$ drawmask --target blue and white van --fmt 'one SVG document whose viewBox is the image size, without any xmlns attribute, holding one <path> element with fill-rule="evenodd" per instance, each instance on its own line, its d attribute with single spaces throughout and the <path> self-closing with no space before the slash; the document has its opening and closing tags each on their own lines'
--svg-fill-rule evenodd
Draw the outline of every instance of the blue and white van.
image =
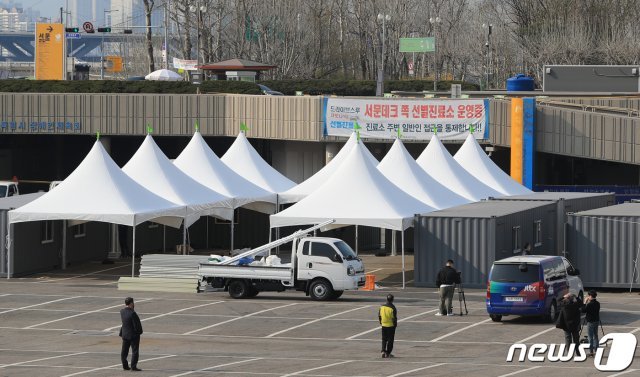
<svg viewBox="0 0 640 377">
<path fill-rule="evenodd" d="M 486 305 L 487 311 L 493 321 L 497 322 L 507 315 L 534 316 L 543 316 L 550 321 L 555 321 L 558 314 L 558 303 L 566 293 L 572 293 L 583 299 L 583 285 L 579 275 L 579 270 L 575 269 L 566 258 L 558 256 L 527 255 L 511 257 L 494 262 L 490 272 L 487 284 Z"/>
</svg>

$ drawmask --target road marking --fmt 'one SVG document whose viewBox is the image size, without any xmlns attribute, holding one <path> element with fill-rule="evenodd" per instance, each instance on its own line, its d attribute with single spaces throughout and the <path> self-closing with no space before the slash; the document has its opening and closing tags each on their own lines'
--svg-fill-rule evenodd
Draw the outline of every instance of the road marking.
<svg viewBox="0 0 640 377">
<path fill-rule="evenodd" d="M 2 368 L 21 365 L 26 364 L 28 364 L 41 361 L 49 360 L 59 358 L 74 356 L 88 353 L 86 352 L 77 352 L 75 353 L 61 355 L 49 357 L 26 361 L 9 364 L 5 364 L 0 366 L 0 368 Z"/>
<path fill-rule="evenodd" d="M 423 315 L 429 314 L 439 310 L 440 309 L 436 309 L 413 315 L 399 320 L 398 322 L 402 322 L 407 321 L 412 318 L 414 318 Z M 362 335 L 364 335 L 375 331 L 380 329 L 380 326 L 374 328 L 357 334 L 349 337 L 345 338 L 345 340 L 352 340 Z"/>
<path fill-rule="evenodd" d="M 537 333 L 524 339 L 520 340 L 514 343 L 524 343 L 528 341 L 541 335 L 556 329 L 555 327 L 552 327 Z"/>
<path fill-rule="evenodd" d="M 116 269 L 120 269 L 128 267 L 127 265 L 121 265 L 119 266 L 110 268 L 89 273 L 79 275 L 75 275 L 67 278 L 59 278 L 61 279 L 54 278 L 45 280 L 37 281 L 40 283 L 46 283 L 62 281 L 74 279 L 87 276 L 98 274 L 102 272 L 108 271 Z"/>
<path fill-rule="evenodd" d="M 427 369 L 434 368 L 440 366 L 445 365 L 445 363 L 441 363 L 437 364 L 431 365 L 425 367 L 419 368 L 418 368 L 404 372 L 399 373 L 387 376 L 390 377 L 395 377 L 405 375 L 410 373 Z"/>
<path fill-rule="evenodd" d="M 378 271 L 385 269 L 383 268 L 377 268 L 379 269 L 375 269 L 370 271 L 366 271 L 366 274 L 371 274 Z"/>
<path fill-rule="evenodd" d="M 158 318 L 188 310 L 197 308 L 216 304 L 225 302 L 223 301 L 215 301 L 209 303 L 190 307 L 177 310 L 168 313 L 156 315 L 155 316 L 143 319 L 140 321 L 142 322 Z M 117 326 L 112 327 L 102 330 L 105 331 L 111 331 L 122 326 L 119 325 Z"/>
<path fill-rule="evenodd" d="M 362 309 L 371 307 L 373 305 L 367 305 L 365 306 L 337 313 L 321 318 L 317 319 L 295 326 L 276 332 L 269 335 L 265 336 L 265 338 L 270 338 L 289 331 L 302 327 L 321 321 L 327 319 L 344 314 Z"/>
<path fill-rule="evenodd" d="M 492 320 L 491 319 L 491 318 L 486 319 L 486 320 L 470 325 L 460 329 L 444 335 L 435 339 L 431 340 L 431 342 L 436 342 L 440 340 L 450 336 L 461 332 L 471 328 L 485 323 Z"/>
<path fill-rule="evenodd" d="M 630 370 L 623 371 L 623 372 L 608 376 L 610 377 L 614 377 L 622 375 L 633 372 L 638 371 L 638 369 L 628 369 Z"/>
<path fill-rule="evenodd" d="M 91 373 L 97 371 L 109 369 L 113 368 L 118 367 L 122 368 L 122 362 L 117 364 L 110 365 L 108 366 L 95 368 L 88 370 L 78 372 L 62 376 L 63 377 L 70 377 L 83 374 Z M 162 356 L 141 360 L 140 359 L 138 363 L 168 358 L 177 356 L 175 355 L 164 355 L 166 356 Z"/>
<path fill-rule="evenodd" d="M 3 314 L 11 312 L 30 308 L 53 303 L 72 299 L 78 298 L 81 296 L 76 296 L 72 297 L 67 297 L 42 303 L 38 304 L 31 305 L 19 308 L 16 308 L 0 312 L 0 314 Z"/>
<path fill-rule="evenodd" d="M 347 361 L 343 361 L 323 366 L 308 369 L 299 371 L 284 375 L 281 377 L 285 377 L 297 375 L 308 372 L 321 369 L 344 364 L 355 361 L 353 360 L 345 360 Z"/>
<path fill-rule="evenodd" d="M 633 330 L 629 333 L 634 333 L 640 331 L 640 328 L 637 328 Z M 610 327 L 616 327 L 614 326 L 607 326 Z"/>
<path fill-rule="evenodd" d="M 105 310 L 112 309 L 118 307 L 123 307 L 123 304 L 117 304 L 119 305 L 115 305 L 108 307 L 95 310 L 84 312 L 77 314 L 45 322 L 25 327 L 22 328 L 25 329 L 30 329 L 44 325 L 65 320 L 72 318 L 78 317 L 84 315 L 100 312 Z M 151 300 L 152 299 L 144 299 L 140 300 L 137 300 L 137 302 L 143 302 Z"/>
<path fill-rule="evenodd" d="M 521 370 L 499 376 L 500 377 L 504 377 L 511 376 L 522 373 L 526 372 L 540 368 L 540 366 L 535 366 L 533 367 Z"/>
<path fill-rule="evenodd" d="M 250 317 L 269 311 L 291 306 L 296 305 L 296 303 L 291 303 L 289 304 L 280 306 L 263 310 L 261 311 L 256 312 L 243 316 L 235 318 L 208 326 L 198 329 L 187 332 L 181 335 L 190 335 L 204 330 L 222 325 L 231 322 Z"/>
<path fill-rule="evenodd" d="M 251 358 L 253 359 L 244 360 L 223 364 L 197 370 L 187 372 L 180 374 L 170 376 L 173 377 L 178 377 L 187 375 L 200 372 L 207 371 L 222 367 L 233 365 L 250 362 L 255 361 L 261 360 L 264 358 Z"/>
</svg>

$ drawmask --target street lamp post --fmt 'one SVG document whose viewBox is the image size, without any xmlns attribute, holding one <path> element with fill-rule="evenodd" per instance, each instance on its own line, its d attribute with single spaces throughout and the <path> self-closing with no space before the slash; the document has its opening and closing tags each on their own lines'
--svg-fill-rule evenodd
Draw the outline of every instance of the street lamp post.
<svg viewBox="0 0 640 377">
<path fill-rule="evenodd" d="M 491 61 L 491 39 L 492 29 L 493 25 L 489 23 L 488 25 L 486 23 L 481 26 L 487 30 L 487 38 L 485 43 L 486 53 L 486 68 L 485 72 L 486 76 L 486 89 L 490 89 L 490 74 L 492 62 Z"/>
<path fill-rule="evenodd" d="M 101 80 L 104 80 L 104 32 L 102 33 L 101 44 L 101 72 L 100 76 Z M 109 27 L 111 23 L 110 21 L 108 26 L 107 24 L 107 20 L 106 15 L 108 13 L 117 12 L 120 10 L 116 9 L 108 10 L 104 9 L 104 21 L 105 27 Z"/>
<path fill-rule="evenodd" d="M 385 52 L 386 30 L 386 22 L 391 20 L 390 15 L 386 14 L 381 14 L 381 13 L 377 15 L 377 19 L 382 22 L 382 28 L 383 34 L 382 32 L 381 49 L 381 62 L 380 67 L 378 71 L 377 79 L 376 96 L 383 96 L 384 90 L 384 64 Z"/>
<path fill-rule="evenodd" d="M 200 45 L 201 24 L 202 14 L 207 12 L 207 8 L 203 5 L 198 6 L 196 5 L 191 5 L 189 9 L 191 12 L 196 14 L 197 22 L 197 37 L 196 58 L 197 62 L 196 66 L 200 66 L 200 58 L 199 60 L 201 46 Z M 200 69 L 197 70 L 200 71 Z"/>
<path fill-rule="evenodd" d="M 433 91 L 436 92 L 437 90 L 438 72 L 437 63 L 438 65 L 437 59 L 437 55 L 438 51 L 437 46 L 437 26 L 441 21 L 440 17 L 436 16 L 437 17 L 433 17 L 429 18 L 429 22 L 431 23 L 433 27 L 434 43 L 434 72 Z"/>
</svg>

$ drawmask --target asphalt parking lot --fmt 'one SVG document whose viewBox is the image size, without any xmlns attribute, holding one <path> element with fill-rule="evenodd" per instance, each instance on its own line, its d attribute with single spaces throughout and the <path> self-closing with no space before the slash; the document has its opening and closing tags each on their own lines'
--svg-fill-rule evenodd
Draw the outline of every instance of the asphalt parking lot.
<svg viewBox="0 0 640 377">
<path fill-rule="evenodd" d="M 150 292 L 125 292 L 117 290 L 117 278 L 128 274 L 131 266 L 119 261 L 114 265 L 89 264 L 35 276 L 0 281 L 0 376 L 128 376 L 131 372 L 123 371 L 119 361 L 120 339 L 117 335 L 120 323 L 119 312 L 125 296 L 134 296 L 144 329 L 141 345 L 140 375 L 157 376 L 434 376 L 565 376 L 640 375 L 639 351 L 630 368 L 618 373 L 602 373 L 594 368 L 593 361 L 557 363 L 506 362 L 507 351 L 512 343 L 563 343 L 563 333 L 552 325 L 538 320 L 508 317 L 501 323 L 494 323 L 488 318 L 484 306 L 485 290 L 466 290 L 468 316 L 436 317 L 437 295 L 434 290 L 410 287 L 401 290 L 398 271 L 385 267 L 384 258 L 366 262 L 368 270 L 382 277 L 382 289 L 372 292 L 346 292 L 340 300 L 333 302 L 314 302 L 299 293 L 262 293 L 254 299 L 234 300 L 222 292 L 185 294 Z M 605 292 L 599 295 L 605 332 L 640 333 L 640 297 L 637 293 Z M 400 321 L 396 336 L 394 359 L 381 359 L 377 309 L 388 292 L 395 295 Z M 454 312 L 461 311 L 456 297 Z"/>
</svg>

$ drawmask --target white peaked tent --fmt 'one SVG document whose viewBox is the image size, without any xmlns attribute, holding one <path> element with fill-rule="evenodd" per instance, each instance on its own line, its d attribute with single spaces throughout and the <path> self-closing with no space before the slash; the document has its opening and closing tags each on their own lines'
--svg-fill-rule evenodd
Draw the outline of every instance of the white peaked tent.
<svg viewBox="0 0 640 377">
<path fill-rule="evenodd" d="M 277 227 L 320 223 L 327 220 L 334 219 L 336 225 L 361 225 L 403 231 L 412 225 L 414 214 L 432 212 L 434 209 L 407 194 L 386 178 L 367 157 L 364 145 L 358 142 L 352 149 L 344 161 L 322 186 L 294 205 L 277 214 L 270 216 L 271 227 Z M 404 231 L 402 233 L 403 287 L 404 285 Z"/>
<path fill-rule="evenodd" d="M 296 186 L 284 192 L 279 195 L 279 200 L 281 204 L 294 203 L 299 201 L 310 194 L 324 183 L 337 169 L 343 162 L 351 150 L 357 143 L 357 138 L 355 132 L 353 132 L 345 144 L 329 163 L 312 176 Z M 378 162 L 368 149 L 364 148 L 365 153 L 368 159 L 376 166 Z"/>
<path fill-rule="evenodd" d="M 100 142 L 96 141 L 89 153 L 75 170 L 53 190 L 48 192 L 39 198 L 17 209 L 8 212 L 9 224 L 18 222 L 55 220 L 97 221 L 125 225 L 134 227 L 133 258 L 135 258 L 135 226 L 149 220 L 162 218 L 166 220 L 172 219 L 174 224 L 179 224 L 185 215 L 185 206 L 171 202 L 149 191 L 122 172 L 105 150 Z"/>
<path fill-rule="evenodd" d="M 150 73 L 145 76 L 145 80 L 156 81 L 180 81 L 184 80 L 184 77 L 177 73 L 173 71 L 166 69 L 161 69 Z"/>
<path fill-rule="evenodd" d="M 406 149 L 400 139 L 396 139 L 391 148 L 382 161 L 378 164 L 377 168 L 381 172 L 392 182 L 408 194 L 435 209 L 443 209 L 465 204 L 470 202 L 470 200 L 459 195 L 449 189 L 426 173 L 415 161 Z"/>
<path fill-rule="evenodd" d="M 175 203 L 186 206 L 185 229 L 195 222 L 202 215 L 214 215 L 228 220 L 232 219 L 233 212 L 232 207 L 232 199 L 206 187 L 191 178 L 179 169 L 167 158 L 154 141 L 150 134 L 145 139 L 137 151 L 122 169 L 124 173 L 150 191 Z"/>
<path fill-rule="evenodd" d="M 229 149 L 220 160 L 238 174 L 247 180 L 260 187 L 272 193 L 281 193 L 297 185 L 280 173 L 263 160 L 247 139 L 243 132 L 241 132 Z"/>
<path fill-rule="evenodd" d="M 514 180 L 497 166 L 486 154 L 473 136 L 469 134 L 462 146 L 455 155 L 454 159 L 470 174 L 487 185 L 498 191 L 504 195 L 523 195 L 532 193 L 532 191 Z"/>
<path fill-rule="evenodd" d="M 270 214 L 275 212 L 276 195 L 255 185 L 233 171 L 218 158 L 205 141 L 200 132 L 195 132 L 191 140 L 179 156 L 173 162 L 178 168 L 195 180 L 205 186 L 231 198 L 233 208 L 244 207 L 261 212 Z M 234 222 L 231 221 L 231 248 L 233 251 L 233 237 Z"/>
<path fill-rule="evenodd" d="M 437 135 L 434 135 L 425 149 L 416 161 L 428 174 L 436 180 L 443 183 L 446 187 L 458 194 L 472 201 L 478 201 L 490 197 L 502 196 L 502 194 L 483 183 L 471 175 L 463 168 L 454 159 L 442 144 Z"/>
</svg>

